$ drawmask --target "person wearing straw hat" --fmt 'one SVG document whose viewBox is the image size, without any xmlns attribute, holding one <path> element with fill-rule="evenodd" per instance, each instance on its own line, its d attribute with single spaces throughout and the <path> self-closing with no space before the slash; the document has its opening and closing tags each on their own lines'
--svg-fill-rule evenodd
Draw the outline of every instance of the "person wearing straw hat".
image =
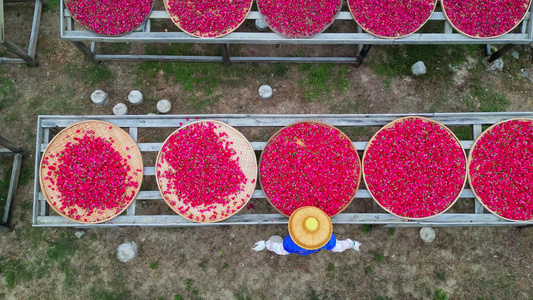
<svg viewBox="0 0 533 300">
<path fill-rule="evenodd" d="M 260 241 L 255 244 L 254 251 L 261 251 L 266 249 L 280 255 L 286 255 L 294 253 L 302 255 L 307 255 L 318 252 L 323 249 L 335 252 L 342 252 L 349 249 L 353 249 L 359 251 L 360 243 L 349 239 L 343 240 L 337 240 L 335 236 L 332 232 L 332 222 L 328 215 L 320 209 L 312 206 L 306 206 L 298 209 L 293 212 L 289 219 L 288 227 L 289 233 L 282 242 L 278 242 L 270 240 L 266 241 Z"/>
</svg>

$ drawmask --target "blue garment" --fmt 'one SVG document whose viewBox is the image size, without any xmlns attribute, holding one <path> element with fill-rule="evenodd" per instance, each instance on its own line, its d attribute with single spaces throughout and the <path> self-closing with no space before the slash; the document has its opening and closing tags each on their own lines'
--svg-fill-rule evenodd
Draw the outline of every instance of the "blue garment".
<svg viewBox="0 0 533 300">
<path fill-rule="evenodd" d="M 292 254 L 292 253 L 296 253 L 302 255 L 308 255 L 312 253 L 315 253 L 322 249 L 328 250 L 332 250 L 335 247 L 336 243 L 336 238 L 334 234 L 333 233 L 330 239 L 327 244 L 320 248 L 315 250 L 309 250 L 299 247 L 292 239 L 289 234 L 286 236 L 283 241 L 283 246 L 286 251 Z"/>
</svg>

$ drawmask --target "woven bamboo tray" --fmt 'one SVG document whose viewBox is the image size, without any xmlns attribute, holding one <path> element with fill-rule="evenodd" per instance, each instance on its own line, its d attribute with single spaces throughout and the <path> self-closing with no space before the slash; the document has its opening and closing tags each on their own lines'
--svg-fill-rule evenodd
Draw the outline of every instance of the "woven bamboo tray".
<svg viewBox="0 0 533 300">
<path fill-rule="evenodd" d="M 70 13 L 72 17 L 79 26 L 100 36 L 112 36 L 116 37 L 123 36 L 134 31 L 143 25 L 149 19 L 149 15 L 150 15 L 153 9 L 154 4 L 155 0 L 151 0 L 152 3 L 150 11 L 144 18 L 144 20 L 130 30 L 126 32 L 120 34 L 112 35 L 108 35 L 99 33 L 88 27 L 82 24 L 77 19 L 75 14 L 69 9 L 68 4 L 74 1 L 75 0 L 64 0 L 65 2 L 65 7 Z"/>
<path fill-rule="evenodd" d="M 72 221 L 87 224 L 93 224 L 105 222 L 119 215 L 131 205 L 140 189 L 143 176 L 143 164 L 141 154 L 134 140 L 124 131 L 119 127 L 111 123 L 100 121 L 93 120 L 79 122 L 67 127 L 60 132 L 51 140 L 42 156 L 39 169 L 39 183 L 44 196 L 47 202 L 54 211 L 60 215 Z M 127 174 L 139 183 L 138 188 L 130 187 L 126 187 L 126 195 L 133 191 L 134 195 L 129 203 L 121 209 L 117 208 L 109 210 L 95 210 L 91 216 L 85 217 L 88 221 L 76 220 L 62 212 L 59 208 L 60 201 L 53 201 L 53 199 L 58 199 L 61 195 L 54 186 L 48 187 L 49 184 L 44 181 L 47 169 L 43 169 L 43 160 L 52 153 L 58 153 L 63 150 L 68 142 L 76 143 L 75 138 L 81 138 L 89 130 L 94 131 L 96 137 L 105 137 L 108 141 L 111 137 L 114 141 L 112 146 L 124 159 L 128 155 L 132 156 L 127 162 L 131 169 Z M 51 163 L 58 162 L 57 158 L 47 159 Z M 75 208 L 81 211 L 85 211 L 77 206 L 76 205 L 68 208 Z M 58 202 L 55 206 L 53 202 Z M 127 146 L 129 150 L 125 150 Z"/>
<path fill-rule="evenodd" d="M 268 19 L 261 11 L 260 2 L 263 0 L 257 0 L 257 4 L 258 10 L 265 21 L 271 30 L 276 33 L 282 36 L 287 38 L 298 39 L 306 39 L 311 38 L 327 30 L 336 19 L 342 8 L 343 2 L 343 0 L 341 0 L 338 6 L 337 12 L 334 17 L 333 17 L 331 22 L 324 26 L 322 30 L 312 35 L 306 36 L 301 36 L 297 37 L 289 36 L 279 31 L 273 26 L 271 24 L 271 20 Z"/>
<path fill-rule="evenodd" d="M 212 223 L 221 221 L 226 219 L 237 213 L 246 206 L 252 196 L 256 186 L 257 170 L 257 163 L 254 151 L 249 141 L 239 132 L 234 128 L 220 121 L 207 120 L 205 121 L 199 121 L 190 123 L 173 132 L 165 141 L 160 149 L 164 149 L 170 137 L 177 133 L 177 132 L 195 124 L 204 123 L 212 123 L 219 127 L 215 131 L 217 134 L 223 132 L 229 135 L 226 140 L 233 142 L 229 147 L 235 150 L 239 158 L 239 165 L 248 180 L 245 185 L 244 190 L 236 194 L 228 197 L 235 197 L 238 201 L 230 201 L 227 205 L 217 204 L 212 204 L 215 208 L 208 212 L 200 212 L 206 207 L 194 207 L 185 205 L 181 199 L 173 193 L 169 194 L 163 194 L 169 185 L 169 180 L 157 175 L 171 169 L 167 162 L 161 163 L 162 155 L 162 151 L 159 151 L 156 161 L 156 179 L 160 193 L 167 204 L 170 208 L 183 217 L 194 222 L 203 223 Z M 184 206 L 189 207 L 188 215 L 182 214 L 178 208 L 180 206 Z M 217 216 L 213 221 L 209 218 L 213 216 Z M 176 202 L 176 205 L 172 205 L 171 202 Z M 252 184 L 250 179 L 254 179 Z M 239 200 L 244 198 L 244 202 Z M 188 217 L 192 214 L 192 218 Z"/>
<path fill-rule="evenodd" d="M 369 29 L 363 26 L 358 20 L 351 7 L 350 2 L 353 1 L 357 1 L 355 0 L 348 0 L 348 7 L 353 18 L 356 23 L 366 32 L 376 37 L 386 39 L 394 39 L 403 38 L 413 34 L 422 28 L 429 20 L 431 16 L 435 10 L 437 4 L 437 0 L 433 0 L 434 2 L 433 8 L 428 16 L 428 18 L 417 28 L 408 34 L 391 37 L 379 35 L 373 32 Z"/>
<path fill-rule="evenodd" d="M 368 143 L 367 147 L 364 152 L 362 162 L 363 160 L 362 167 L 363 179 L 369 193 L 376 203 L 383 209 L 389 213 L 399 218 L 407 220 L 424 220 L 435 217 L 442 214 L 452 207 L 456 203 L 460 196 L 465 186 L 467 179 L 466 168 L 465 170 L 463 183 L 461 188 L 458 192 L 456 198 L 449 204 L 447 208 L 436 214 L 431 216 L 418 218 L 406 217 L 396 214 L 386 207 L 381 204 L 379 200 L 377 200 L 367 182 L 366 181 L 366 177 L 364 174 L 365 160 L 367 153 L 368 149 L 371 147 L 373 142 L 381 131 L 387 129 L 391 127 L 395 124 L 403 121 L 409 119 L 419 119 L 437 124 L 443 128 L 453 137 L 456 142 L 457 146 L 462 149 L 464 157 L 466 163 L 466 155 L 461 145 L 459 140 L 451 130 L 447 127 L 441 123 L 431 119 L 425 117 L 413 116 L 409 116 L 407 117 L 403 117 L 393 121 L 384 126 L 377 132 L 373 136 Z"/>
<path fill-rule="evenodd" d="M 446 12 L 447 10 L 444 0 L 440 0 L 441 2 L 442 9 L 443 13 L 451 26 L 458 32 L 462 34 L 471 38 L 481 39 L 482 38 L 497 38 L 502 36 L 512 31 L 513 30 L 523 21 L 527 14 L 531 5 L 532 1 L 533 0 L 530 0 L 528 6 L 525 10 L 523 15 L 521 19 L 517 21 L 515 25 L 512 28 L 505 32 L 501 34 L 494 36 L 483 37 L 470 35 L 457 28 L 454 24 L 452 19 L 450 18 Z"/>
<path fill-rule="evenodd" d="M 357 183 L 352 195 L 350 197 L 350 201 L 345 204 L 335 215 L 329 216 L 332 217 L 339 214 L 346 209 L 355 197 L 361 181 L 362 167 L 361 161 L 355 147 L 347 135 L 335 127 L 324 122 L 318 121 L 304 121 L 302 122 L 297 122 L 290 124 L 279 130 L 268 140 L 261 154 L 260 158 L 259 169 L 261 169 L 261 166 L 263 155 L 269 147 L 271 143 L 283 130 L 291 127 L 301 123 L 313 124 L 317 124 L 326 127 L 335 129 L 341 135 L 350 142 L 351 147 L 355 154 L 356 155 L 359 167 L 359 173 L 357 177 Z M 262 189 L 265 197 L 274 208 L 281 214 L 285 216 L 290 217 L 279 209 L 273 204 L 269 195 L 266 191 L 263 185 L 262 180 L 261 174 L 259 174 Z"/>
<path fill-rule="evenodd" d="M 488 133 L 496 126 L 503 123 L 516 120 L 533 122 L 533 119 L 525 118 L 515 118 L 499 122 L 491 126 L 487 129 L 480 135 L 478 137 L 474 142 L 471 148 L 468 156 L 467 165 L 467 171 L 469 184 L 471 188 L 472 192 L 477 200 L 481 203 L 486 210 L 497 216 L 502 219 L 509 221 L 516 222 L 527 222 L 533 220 L 533 218 L 529 220 L 515 220 L 504 217 L 492 210 L 486 205 L 484 203 L 480 196 L 477 194 L 475 189 L 471 182 L 470 165 L 472 161 L 472 154 L 478 142 L 484 135 Z"/>
<path fill-rule="evenodd" d="M 224 36 L 231 33 L 241 26 L 242 24 L 246 19 L 251 9 L 253 4 L 253 0 L 249 0 L 250 4 L 245 14 L 239 24 L 233 28 L 231 28 L 228 32 L 223 34 L 221 33 L 217 33 L 213 32 L 205 33 L 203 35 L 198 33 L 190 32 L 181 27 L 179 19 L 179 17 L 172 14 L 171 13 L 169 7 L 169 3 L 168 5 L 169 0 L 163 0 L 165 7 L 166 10 L 174 24 L 181 30 L 192 36 L 202 38 L 216 38 Z M 215 35 L 210 37 L 209 37 L 209 34 Z"/>
</svg>

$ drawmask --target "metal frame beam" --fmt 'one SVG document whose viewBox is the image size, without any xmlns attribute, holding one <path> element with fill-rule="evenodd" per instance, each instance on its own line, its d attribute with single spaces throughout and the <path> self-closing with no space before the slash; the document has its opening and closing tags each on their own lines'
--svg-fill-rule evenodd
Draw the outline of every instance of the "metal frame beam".
<svg viewBox="0 0 533 300">
<path fill-rule="evenodd" d="M 19 1 L 5 0 L 0 0 L 0 9 L 2 13 L 0 21 L 0 25 L 1 35 L 0 42 L 5 48 L 19 57 L 19 58 L 0 57 L 0 63 L 27 63 L 33 67 L 37 67 L 39 64 L 35 57 L 39 29 L 43 3 L 47 2 L 44 0 L 23 0 Z M 35 1 L 34 13 L 33 18 L 28 49 L 27 52 L 10 41 L 6 40 L 4 34 L 4 27 L 5 27 L 3 15 L 4 2 L 29 2 L 31 1 Z"/>
<path fill-rule="evenodd" d="M 33 227 L 118 227 L 128 226 L 151 227 L 209 226 L 218 225 L 249 225 L 286 224 L 288 219 L 278 214 L 260 214 L 240 213 L 224 221 L 212 224 L 194 223 L 177 215 L 150 215 L 142 214 L 142 210 L 135 206 L 137 201 L 163 201 L 159 190 L 143 190 L 139 192 L 131 207 L 121 216 L 101 224 L 83 224 L 73 223 L 62 217 L 49 213 L 48 206 L 39 186 L 39 165 L 41 156 L 50 140 L 50 131 L 65 127 L 84 120 L 101 120 L 110 122 L 122 128 L 127 128 L 142 152 L 156 152 L 160 150 L 163 141 L 152 143 L 137 142 L 139 128 L 177 128 L 188 119 L 209 120 L 219 120 L 237 128 L 248 127 L 281 127 L 297 121 L 319 120 L 335 126 L 348 127 L 380 127 L 400 117 L 414 115 L 429 117 L 448 126 L 472 126 L 473 139 L 460 141 L 462 146 L 467 152 L 471 147 L 474 139 L 481 134 L 482 125 L 489 125 L 512 118 L 533 118 L 533 112 L 506 112 L 502 113 L 437 113 L 415 114 L 360 114 L 270 115 L 254 114 L 192 115 L 122 116 L 38 116 L 35 156 L 35 178 L 33 206 Z M 431 219 L 420 221 L 406 221 L 386 213 L 381 213 L 377 207 L 370 212 L 358 213 L 342 213 L 332 219 L 335 224 L 378 224 L 397 227 L 446 226 L 519 226 L 532 225 L 533 222 L 509 222 L 483 210 L 483 206 L 477 201 L 469 188 L 465 188 L 458 201 L 474 201 L 474 206 L 471 212 L 463 213 L 446 213 Z M 360 201 L 370 201 L 374 202 L 366 189 L 360 188 L 355 197 Z M 250 141 L 254 150 L 260 151 L 265 147 L 266 141 Z M 155 166 L 144 165 L 144 176 L 155 176 Z M 362 151 L 367 147 L 367 141 L 353 142 L 357 150 Z M 264 199 L 263 191 L 258 188 L 252 195 L 252 199 Z"/>
<path fill-rule="evenodd" d="M 516 32 L 492 39 L 474 39 L 461 34 L 454 31 L 442 12 L 434 12 L 429 19 L 430 22 L 444 22 L 442 31 L 430 33 L 416 33 L 404 38 L 396 39 L 382 39 L 366 33 L 358 26 L 356 32 L 322 33 L 307 39 L 290 39 L 272 32 L 234 32 L 220 38 L 197 38 L 180 31 L 163 31 L 155 32 L 151 30 L 151 20 L 164 19 L 170 18 L 166 11 L 157 10 L 152 12 L 147 22 L 136 31 L 122 36 L 101 36 L 76 27 L 69 12 L 61 1 L 61 38 L 72 43 L 89 42 L 93 44 L 100 43 L 174 43 L 222 44 L 222 56 L 188 56 L 176 55 L 114 54 L 96 53 L 95 47 L 90 48 L 92 54 L 84 48 L 76 45 L 90 60 L 96 63 L 104 60 L 133 61 L 175 61 L 198 62 L 224 62 L 227 66 L 231 62 L 280 62 L 303 63 L 350 63 L 361 64 L 364 57 L 369 51 L 363 52 L 363 44 L 368 48 L 372 45 L 429 44 L 527 44 L 533 42 L 533 27 L 530 22 L 533 6 L 526 16 L 522 24 Z M 353 57 L 250 57 L 246 56 L 229 57 L 229 44 L 257 44 L 320 45 L 358 45 L 359 49 L 357 58 Z M 335 21 L 354 21 L 349 11 L 341 11 Z M 252 21 L 261 18 L 261 14 L 257 11 L 251 11 L 246 19 Z"/>
</svg>

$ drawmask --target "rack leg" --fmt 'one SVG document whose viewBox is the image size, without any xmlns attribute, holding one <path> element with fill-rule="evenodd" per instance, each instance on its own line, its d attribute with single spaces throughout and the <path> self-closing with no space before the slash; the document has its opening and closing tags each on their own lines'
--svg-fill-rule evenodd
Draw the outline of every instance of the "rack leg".
<svg viewBox="0 0 533 300">
<path fill-rule="evenodd" d="M 1 225 L 7 226 L 9 227 L 11 216 L 11 212 L 15 198 L 20 173 L 22 158 L 22 154 L 16 154 L 14 159 L 10 182 L 7 199 L 5 206 L 4 216 L 2 216 Z"/>
<path fill-rule="evenodd" d="M 372 47 L 372 45 L 363 45 L 363 46 L 356 58 L 356 63 L 355 63 L 357 67 L 360 66 L 367 55 Z"/>
<path fill-rule="evenodd" d="M 222 55 L 224 63 L 225 66 L 229 66 L 231 65 L 229 49 L 229 44 L 220 44 L 222 52 Z"/>
<path fill-rule="evenodd" d="M 72 44 L 77 48 L 91 61 L 96 64 L 98 64 L 102 61 L 96 59 L 94 54 L 89 47 L 88 47 L 82 42 L 76 41 L 72 41 Z"/>
<path fill-rule="evenodd" d="M 36 68 L 39 64 L 36 60 L 23 50 L 14 44 L 6 40 L 4 40 L 3 44 L 7 50 L 8 50 L 12 52 L 21 58 L 25 61 L 31 66 Z"/>
<path fill-rule="evenodd" d="M 25 153 L 25 151 L 20 147 L 18 147 L 13 144 L 1 136 L 0 137 L 0 145 L 4 146 L 6 148 L 15 153 L 18 153 L 24 155 Z"/>
<path fill-rule="evenodd" d="M 512 50 L 519 46 L 519 44 L 507 44 L 495 52 L 491 55 L 490 56 L 488 60 L 489 63 L 494 61 L 501 57 Z"/>
</svg>

